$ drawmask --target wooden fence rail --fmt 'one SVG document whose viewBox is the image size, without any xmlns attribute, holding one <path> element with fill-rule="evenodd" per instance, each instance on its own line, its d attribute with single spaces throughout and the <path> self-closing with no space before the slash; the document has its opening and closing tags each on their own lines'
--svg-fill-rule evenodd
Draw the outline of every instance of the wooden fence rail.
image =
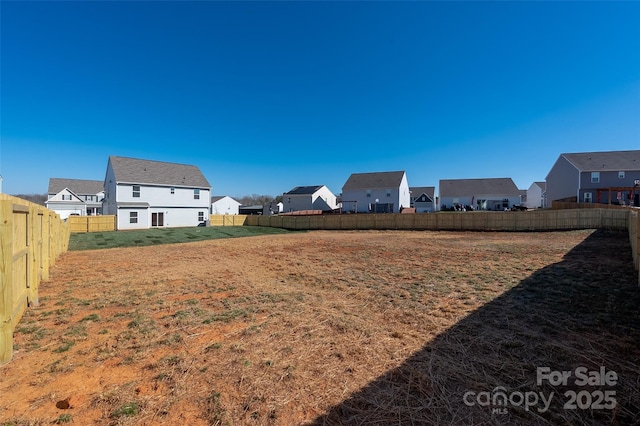
<svg viewBox="0 0 640 426">
<path fill-rule="evenodd" d="M 0 365 L 11 361 L 13 350 L 13 332 L 28 305 L 38 305 L 38 290 L 40 282 L 49 278 L 49 269 L 61 253 L 67 250 L 69 238 L 69 226 L 54 212 L 41 206 L 16 197 L 0 194 Z"/>
<path fill-rule="evenodd" d="M 627 211 L 632 209 L 632 207 L 612 204 L 592 203 L 565 202 L 558 201 L 552 201 L 552 209 L 622 209 Z"/>
<path fill-rule="evenodd" d="M 246 225 L 268 226 L 291 229 L 326 230 L 349 230 L 368 229 L 389 230 L 393 229 L 404 230 L 491 231 L 537 231 L 606 228 L 611 229 L 627 230 L 629 225 L 629 210 L 599 209 L 576 209 L 572 210 L 541 210 L 522 212 L 490 212 L 486 211 L 470 212 L 443 212 L 428 214 L 359 214 L 296 216 L 247 216 Z"/>
</svg>

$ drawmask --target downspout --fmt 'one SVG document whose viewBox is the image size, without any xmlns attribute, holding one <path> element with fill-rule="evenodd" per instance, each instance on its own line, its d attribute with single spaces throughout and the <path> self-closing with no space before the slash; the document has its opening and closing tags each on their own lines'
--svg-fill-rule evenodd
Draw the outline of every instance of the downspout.
<svg viewBox="0 0 640 426">
<path fill-rule="evenodd" d="M 578 177 L 578 181 L 576 198 L 578 203 L 580 202 L 580 196 L 579 198 L 581 186 L 581 173 L 582 173 L 579 169 Z"/>
</svg>

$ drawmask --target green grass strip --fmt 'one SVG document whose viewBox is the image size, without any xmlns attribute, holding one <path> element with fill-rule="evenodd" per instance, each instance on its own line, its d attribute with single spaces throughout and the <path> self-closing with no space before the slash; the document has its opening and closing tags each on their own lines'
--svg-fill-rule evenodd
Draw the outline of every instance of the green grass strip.
<svg viewBox="0 0 640 426">
<path fill-rule="evenodd" d="M 263 235 L 282 234 L 301 231 L 290 231 L 278 228 L 253 226 L 238 226 L 234 227 L 224 226 L 216 226 L 212 227 L 195 227 L 134 230 L 87 233 L 71 233 L 69 244 L 69 251 L 93 250 L 100 249 L 148 246 L 153 245 L 182 243 L 225 238 L 236 238 Z"/>
</svg>

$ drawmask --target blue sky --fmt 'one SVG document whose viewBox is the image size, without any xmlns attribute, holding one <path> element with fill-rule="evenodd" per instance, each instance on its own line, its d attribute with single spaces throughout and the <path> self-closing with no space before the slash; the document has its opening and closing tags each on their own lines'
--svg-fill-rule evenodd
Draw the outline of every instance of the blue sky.
<svg viewBox="0 0 640 426">
<path fill-rule="evenodd" d="M 352 172 L 406 170 L 410 186 L 437 186 L 439 179 L 495 177 L 511 177 L 523 189 L 544 178 L 561 152 L 640 149 L 640 2 L 178 2 L 0 2 L 0 169 L 5 193 L 46 193 L 50 177 L 103 180 L 109 154 L 198 165 L 212 185 L 212 194 L 239 196 L 251 194 L 278 195 L 296 186 L 326 184 L 336 195 Z"/>
</svg>

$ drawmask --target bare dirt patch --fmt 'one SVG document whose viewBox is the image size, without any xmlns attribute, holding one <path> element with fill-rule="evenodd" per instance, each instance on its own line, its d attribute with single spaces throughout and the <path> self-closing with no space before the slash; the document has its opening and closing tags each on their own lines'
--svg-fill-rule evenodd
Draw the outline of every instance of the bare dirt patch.
<svg viewBox="0 0 640 426">
<path fill-rule="evenodd" d="M 29 309 L 16 329 L 14 360 L 0 369 L 0 419 L 6 424 L 45 424 L 73 422 L 77 424 L 381 424 L 498 423 L 509 424 L 608 423 L 630 424 L 639 421 L 640 322 L 637 314 L 640 301 L 626 234 L 613 232 L 504 233 L 386 232 L 316 232 L 147 247 L 64 253 L 54 268 L 49 281 L 40 285 L 40 306 Z M 617 371 L 616 408 L 603 410 L 565 409 L 563 392 L 573 388 L 536 384 L 536 366 L 562 370 L 605 368 Z M 466 391 L 491 391 L 500 385 L 508 391 L 556 392 L 554 402 L 546 412 L 511 405 L 503 412 L 491 414 L 494 407 L 463 404 Z"/>
</svg>

